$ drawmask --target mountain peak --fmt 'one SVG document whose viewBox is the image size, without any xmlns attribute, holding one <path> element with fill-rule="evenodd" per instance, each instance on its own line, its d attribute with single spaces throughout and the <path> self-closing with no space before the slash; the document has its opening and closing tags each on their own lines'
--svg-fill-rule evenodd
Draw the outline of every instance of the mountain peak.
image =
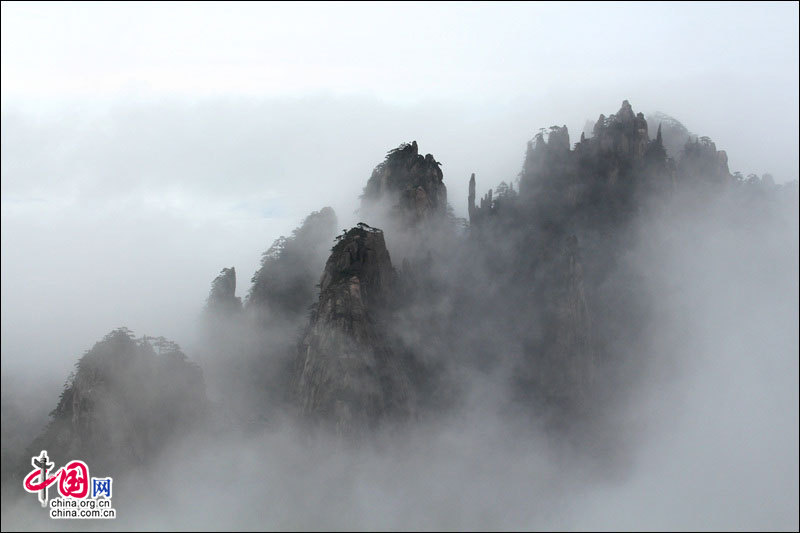
<svg viewBox="0 0 800 533">
<path fill-rule="evenodd" d="M 385 160 L 376 166 L 365 187 L 361 202 L 362 216 L 366 216 L 374 223 L 378 223 L 387 218 L 398 219 L 407 226 L 415 226 L 423 221 L 446 214 L 447 198 L 447 191 L 443 181 L 443 174 L 439 163 L 432 154 L 420 155 L 416 141 L 412 141 L 388 152 Z"/>
</svg>

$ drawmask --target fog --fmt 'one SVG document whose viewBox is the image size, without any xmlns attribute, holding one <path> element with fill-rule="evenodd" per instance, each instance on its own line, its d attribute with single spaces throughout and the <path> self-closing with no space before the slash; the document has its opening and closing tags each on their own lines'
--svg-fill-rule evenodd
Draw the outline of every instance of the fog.
<svg viewBox="0 0 800 533">
<path fill-rule="evenodd" d="M 604 99 L 589 95 L 591 99 L 537 100 L 513 111 L 500 109 L 495 117 L 442 103 L 404 107 L 356 98 L 313 98 L 270 100 L 213 100 L 190 104 L 170 99 L 158 104 L 124 102 L 98 110 L 84 103 L 63 111 L 32 115 L 8 105 L 2 112 L 3 219 L 3 365 L 27 366 L 30 360 L 20 352 L 37 352 L 36 360 L 58 365 L 62 373 L 72 365 L 72 358 L 109 330 L 122 324 L 141 332 L 157 330 L 184 345 L 214 276 L 223 266 L 236 266 L 244 283 L 256 269 L 260 255 L 277 236 L 288 234 L 309 212 L 331 204 L 345 228 L 357 222 L 358 197 L 372 169 L 390 147 L 414 139 L 441 160 L 452 205 L 458 216 L 465 216 L 468 176 L 474 171 L 486 188 L 517 178 L 526 141 L 538 127 L 572 118 L 570 129 L 577 138 L 585 120 L 616 104 L 619 97 Z M 784 147 L 780 155 L 744 163 L 724 139 L 712 138 L 731 155 L 731 170 L 772 172 L 779 184 L 797 177 L 790 139 L 797 145 L 797 134 L 789 113 L 778 116 L 786 125 L 783 136 L 774 134 L 775 121 L 745 120 L 738 111 L 730 113 L 753 127 L 728 133 L 759 150 L 774 142 Z M 40 330 L 50 331 L 37 347 L 30 344 L 31 333 Z M 661 109 L 655 96 L 637 106 Z M 702 124 L 688 123 L 693 131 L 707 133 Z"/>
<path fill-rule="evenodd" d="M 480 193 L 519 175 L 527 143 L 541 127 L 566 124 L 574 144 L 586 123 L 630 100 L 637 112 L 666 112 L 728 153 L 730 171 L 771 173 L 779 185 L 798 179 L 797 4 L 698 5 L 522 5 L 270 6 L 55 6 L 3 4 L 2 193 L 2 300 L 3 452 L 24 449 L 42 429 L 77 358 L 115 327 L 171 338 L 203 368 L 212 404 L 224 414 L 239 393 L 236 374 L 203 335 L 202 314 L 211 282 L 223 267 L 236 266 L 239 296 L 245 296 L 265 250 L 281 235 L 289 235 L 311 211 L 331 205 L 339 219 L 334 234 L 361 221 L 359 194 L 387 151 L 413 139 L 441 163 L 449 201 L 456 217 L 466 217 L 468 176 L 476 173 Z M 385 428 L 359 444 L 304 432 L 280 405 L 262 405 L 271 422 L 250 427 L 217 415 L 209 427 L 176 439 L 147 466 L 115 476 L 115 522 L 53 521 L 21 487 L 3 489 L 3 529 L 119 528 L 124 529 L 798 529 L 798 202 L 796 185 L 767 211 L 726 195 L 707 200 L 679 196 L 635 221 L 632 245 L 605 292 L 624 286 L 626 272 L 642 273 L 640 297 L 652 312 L 637 336 L 605 339 L 626 358 L 606 369 L 620 389 L 608 393 L 597 420 L 556 432 L 543 416 L 520 412 L 508 384 L 520 347 L 449 296 L 418 312 L 464 316 L 463 337 L 430 347 L 399 323 L 396 331 L 425 357 L 446 367 L 443 385 L 460 384 L 449 409 L 424 412 L 415 423 Z M 446 288 L 463 279 L 487 280 L 499 274 L 443 247 L 438 278 Z M 384 229 L 393 263 L 398 270 L 412 243 L 391 225 L 363 221 Z M 474 359 L 485 350 L 475 343 L 491 334 L 502 363 L 485 368 Z M 293 344 L 298 332 L 278 320 L 260 335 Z M 243 400 L 246 416 L 262 412 Z"/>
</svg>

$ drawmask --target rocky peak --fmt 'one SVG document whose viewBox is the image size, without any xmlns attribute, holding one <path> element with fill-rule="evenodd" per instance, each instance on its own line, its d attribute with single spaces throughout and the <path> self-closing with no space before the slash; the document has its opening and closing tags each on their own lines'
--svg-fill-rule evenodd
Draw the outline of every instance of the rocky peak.
<svg viewBox="0 0 800 533">
<path fill-rule="evenodd" d="M 727 153 L 723 151 L 718 151 L 715 143 L 708 137 L 696 137 L 693 141 L 689 139 L 685 145 L 679 161 L 679 174 L 685 179 L 724 183 L 732 181 L 732 177 L 729 170 Z"/>
<path fill-rule="evenodd" d="M 236 272 L 234 267 L 223 268 L 219 275 L 213 280 L 209 296 L 207 302 L 207 310 L 212 313 L 229 314 L 241 311 L 242 307 L 241 299 L 235 295 L 236 287 Z"/>
<path fill-rule="evenodd" d="M 499 204 L 504 202 L 509 198 L 514 198 L 517 194 L 513 187 L 513 182 L 510 184 L 503 182 L 497 186 L 497 195 L 495 196 L 492 189 L 489 189 L 487 193 L 481 198 L 477 206 L 475 202 L 475 191 L 476 185 L 475 174 L 472 173 L 469 183 L 468 211 L 470 224 L 474 227 L 480 224 L 487 217 L 497 213 L 499 209 Z"/>
<path fill-rule="evenodd" d="M 399 218 L 408 225 L 416 225 L 423 221 L 446 214 L 447 194 L 440 165 L 431 154 L 419 155 L 416 140 L 411 143 L 405 143 L 388 153 L 385 160 L 375 167 L 362 196 L 362 211 L 371 216 L 377 206 L 388 208 L 391 214 Z"/>
<path fill-rule="evenodd" d="M 471 221 L 475 213 L 476 205 L 475 206 L 476 190 L 476 184 L 475 175 L 476 174 L 472 173 L 469 181 L 468 188 L 468 214 L 470 221 Z"/>
<path fill-rule="evenodd" d="M 342 281 L 349 283 L 357 281 L 360 288 L 360 299 L 373 302 L 385 299 L 390 288 L 394 274 L 382 231 L 371 227 L 364 223 L 360 224 L 339 236 L 325 267 L 320 283 L 321 294 Z"/>
<path fill-rule="evenodd" d="M 614 152 L 618 157 L 640 160 L 644 157 L 649 139 L 647 121 L 642 113 L 635 114 L 629 102 L 624 100 L 620 109 L 616 114 L 611 115 L 606 119 L 602 114 L 595 125 L 594 133 L 599 151 L 603 153 Z"/>
<path fill-rule="evenodd" d="M 628 123 L 633 121 L 635 117 L 633 112 L 632 107 L 628 100 L 624 100 L 619 111 L 617 112 L 616 116 L 617 120 L 623 123 Z"/>
<path fill-rule="evenodd" d="M 602 131 L 606 124 L 606 118 L 604 114 L 600 114 L 597 121 L 594 123 L 592 131 L 593 137 L 597 137 Z"/>
<path fill-rule="evenodd" d="M 566 125 L 560 127 L 556 126 L 552 126 L 548 137 L 547 146 L 550 151 L 567 152 L 570 150 L 570 142 L 568 129 Z"/>
<path fill-rule="evenodd" d="M 296 392 L 300 406 L 304 414 L 343 435 L 352 436 L 377 425 L 387 417 L 408 415 L 411 407 L 411 389 L 407 371 L 392 349 L 386 327 L 386 313 L 392 299 L 395 276 L 382 231 L 361 223 L 339 237 L 326 264 L 320 283 L 320 295 L 299 348 Z"/>
</svg>

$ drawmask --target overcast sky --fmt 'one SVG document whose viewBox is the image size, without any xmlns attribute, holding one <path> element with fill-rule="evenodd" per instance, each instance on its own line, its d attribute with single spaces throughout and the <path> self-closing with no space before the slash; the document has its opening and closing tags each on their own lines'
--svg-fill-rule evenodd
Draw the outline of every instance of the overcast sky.
<svg viewBox="0 0 800 533">
<path fill-rule="evenodd" d="M 51 4 L 5 3 L 3 7 L 3 102 L 19 98 L 51 99 L 75 96 L 105 99 L 169 93 L 192 97 L 216 94 L 262 96 L 300 95 L 318 91 L 372 96 L 388 102 L 416 102 L 435 99 L 490 103 L 572 85 L 582 90 L 615 83 L 621 85 L 717 77 L 789 85 L 797 83 L 797 4 L 775 4 L 571 3 L 367 4 L 133 3 Z"/>
<path fill-rule="evenodd" d="M 468 173 L 477 172 L 480 189 L 514 178 L 521 167 L 526 142 L 539 127 L 567 123 L 574 142 L 587 119 L 614 112 L 628 98 L 637 112 L 663 111 L 681 120 L 692 132 L 710 136 L 729 156 L 731 171 L 773 173 L 779 183 L 798 178 L 798 3 L 622 3 L 319 4 L 189 3 L 2 3 L 2 364 L 34 368 L 44 359 L 68 370 L 79 354 L 112 328 L 124 324 L 141 334 L 166 335 L 187 343 L 194 317 L 202 306 L 211 280 L 222 267 L 237 266 L 240 294 L 244 294 L 262 253 L 277 236 L 290 232 L 309 211 L 332 204 L 343 227 L 356 221 L 357 198 L 371 171 L 389 149 L 412 139 L 441 160 L 451 203 L 463 217 Z"/>
</svg>

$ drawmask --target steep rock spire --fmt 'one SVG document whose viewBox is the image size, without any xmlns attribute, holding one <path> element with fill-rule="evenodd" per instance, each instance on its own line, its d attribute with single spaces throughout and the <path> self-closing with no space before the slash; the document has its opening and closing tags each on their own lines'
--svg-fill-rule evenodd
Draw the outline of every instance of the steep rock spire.
<svg viewBox="0 0 800 533">
<path fill-rule="evenodd" d="M 207 303 L 207 311 L 212 313 L 223 314 L 231 314 L 241 311 L 242 307 L 241 299 L 235 295 L 236 287 L 236 272 L 234 267 L 223 268 L 219 275 L 213 280 Z"/>
<path fill-rule="evenodd" d="M 399 219 L 408 226 L 415 226 L 422 222 L 445 214 L 447 206 L 447 194 L 440 165 L 431 154 L 420 155 L 416 141 L 401 145 L 388 153 L 385 160 L 376 166 L 364 190 L 361 203 L 362 215 L 372 221 L 376 219 L 380 222 L 387 211 L 390 216 Z"/>
<path fill-rule="evenodd" d="M 395 283 L 395 276 L 382 231 L 360 224 L 339 237 L 326 264 L 320 283 L 320 295 L 303 338 L 299 345 L 296 391 L 301 410 L 307 416 L 333 429 L 340 435 L 355 436 L 379 424 L 388 417 L 407 416 L 411 410 L 412 398 L 410 383 L 406 370 L 390 345 L 385 324 L 385 315 L 392 299 Z"/>
</svg>

